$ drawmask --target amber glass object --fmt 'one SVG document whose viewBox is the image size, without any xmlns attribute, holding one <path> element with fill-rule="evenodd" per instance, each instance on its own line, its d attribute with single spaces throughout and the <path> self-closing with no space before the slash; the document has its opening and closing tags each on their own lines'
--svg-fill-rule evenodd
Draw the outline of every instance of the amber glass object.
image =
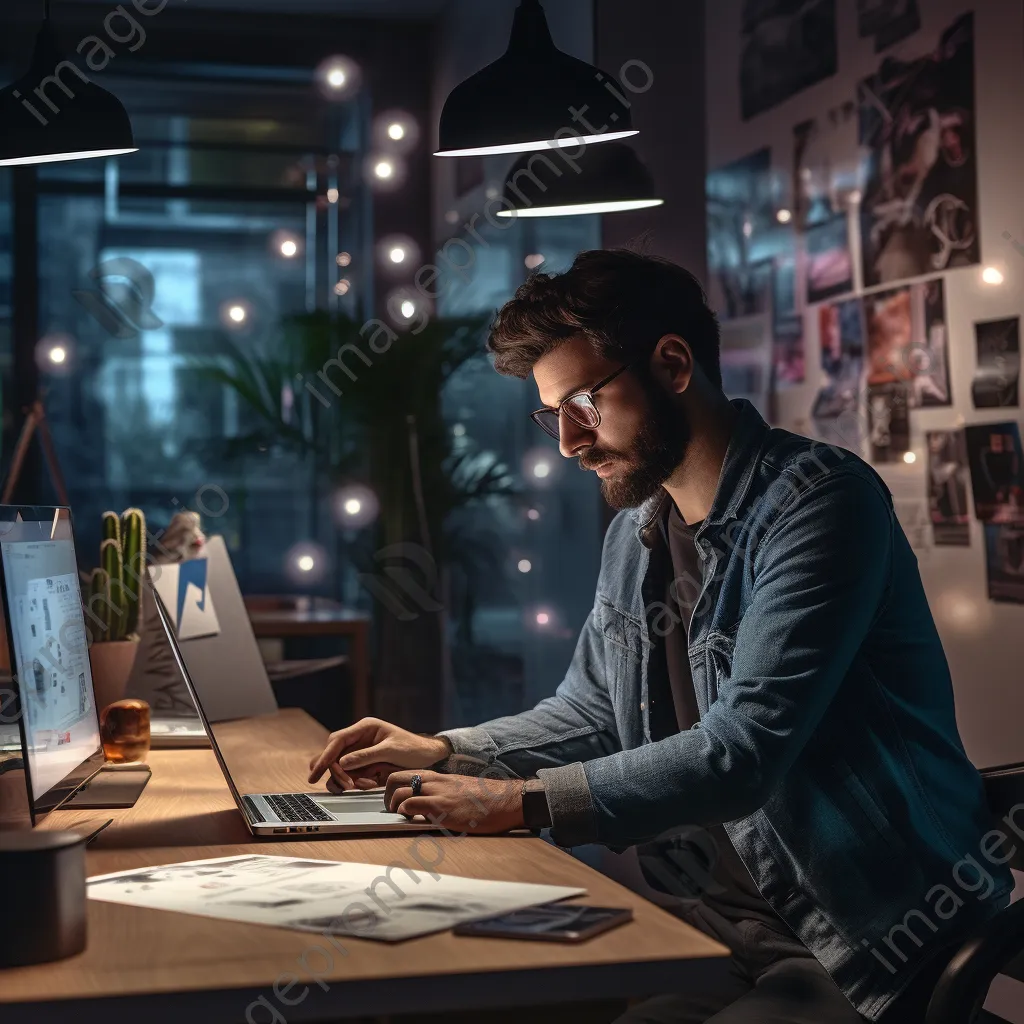
<svg viewBox="0 0 1024 1024">
<path fill-rule="evenodd" d="M 100 718 L 102 743 L 105 757 L 108 762 L 118 764 L 142 762 L 148 755 L 150 747 L 150 708 L 147 702 L 136 699 L 124 699 L 115 702 L 103 709 Z"/>
</svg>

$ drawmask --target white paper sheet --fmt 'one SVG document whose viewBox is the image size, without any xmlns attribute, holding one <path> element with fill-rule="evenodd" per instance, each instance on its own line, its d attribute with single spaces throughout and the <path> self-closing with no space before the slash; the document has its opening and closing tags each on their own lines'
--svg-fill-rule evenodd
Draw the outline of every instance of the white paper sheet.
<svg viewBox="0 0 1024 1024">
<path fill-rule="evenodd" d="M 249 855 L 178 863 L 99 876 L 88 879 L 88 896 L 97 900 L 320 933 L 396 941 L 446 930 L 461 922 L 586 894 L 584 889 L 535 884 L 480 880 L 413 870 L 402 867 L 260 855 Z"/>
</svg>

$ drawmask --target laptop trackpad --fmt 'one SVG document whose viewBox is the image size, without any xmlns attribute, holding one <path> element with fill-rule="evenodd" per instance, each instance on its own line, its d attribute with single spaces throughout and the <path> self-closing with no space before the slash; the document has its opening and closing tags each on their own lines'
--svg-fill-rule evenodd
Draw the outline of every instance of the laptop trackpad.
<svg viewBox="0 0 1024 1024">
<path fill-rule="evenodd" d="M 375 824 L 385 823 L 408 824 L 411 819 L 403 815 L 385 812 L 382 791 L 377 792 L 339 795 L 319 795 L 315 797 L 316 802 L 335 818 L 337 822 Z"/>
</svg>

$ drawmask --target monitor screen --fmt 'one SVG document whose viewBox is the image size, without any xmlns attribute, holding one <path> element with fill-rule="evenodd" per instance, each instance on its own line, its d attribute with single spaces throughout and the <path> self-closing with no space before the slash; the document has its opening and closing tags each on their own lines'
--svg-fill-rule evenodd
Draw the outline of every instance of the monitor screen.
<svg viewBox="0 0 1024 1024">
<path fill-rule="evenodd" d="M 47 811 L 83 780 L 83 766 L 102 755 L 98 717 L 94 696 L 87 637 L 70 514 L 67 509 L 6 509 L 0 521 L 0 546 L 7 631 L 13 648 L 14 670 L 31 793 L 37 811 Z"/>
</svg>

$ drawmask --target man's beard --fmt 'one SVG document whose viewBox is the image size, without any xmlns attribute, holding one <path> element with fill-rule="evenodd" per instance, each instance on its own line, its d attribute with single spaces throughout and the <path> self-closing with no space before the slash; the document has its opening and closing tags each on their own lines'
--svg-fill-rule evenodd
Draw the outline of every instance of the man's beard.
<svg viewBox="0 0 1024 1024">
<path fill-rule="evenodd" d="M 689 424 L 684 413 L 663 390 L 645 381 L 644 386 L 648 402 L 647 417 L 631 444 L 622 452 L 592 446 L 578 459 L 581 469 L 595 469 L 607 461 L 615 461 L 616 475 L 601 480 L 601 491 L 609 505 L 618 510 L 638 507 L 652 497 L 683 461 L 690 438 Z"/>
</svg>

